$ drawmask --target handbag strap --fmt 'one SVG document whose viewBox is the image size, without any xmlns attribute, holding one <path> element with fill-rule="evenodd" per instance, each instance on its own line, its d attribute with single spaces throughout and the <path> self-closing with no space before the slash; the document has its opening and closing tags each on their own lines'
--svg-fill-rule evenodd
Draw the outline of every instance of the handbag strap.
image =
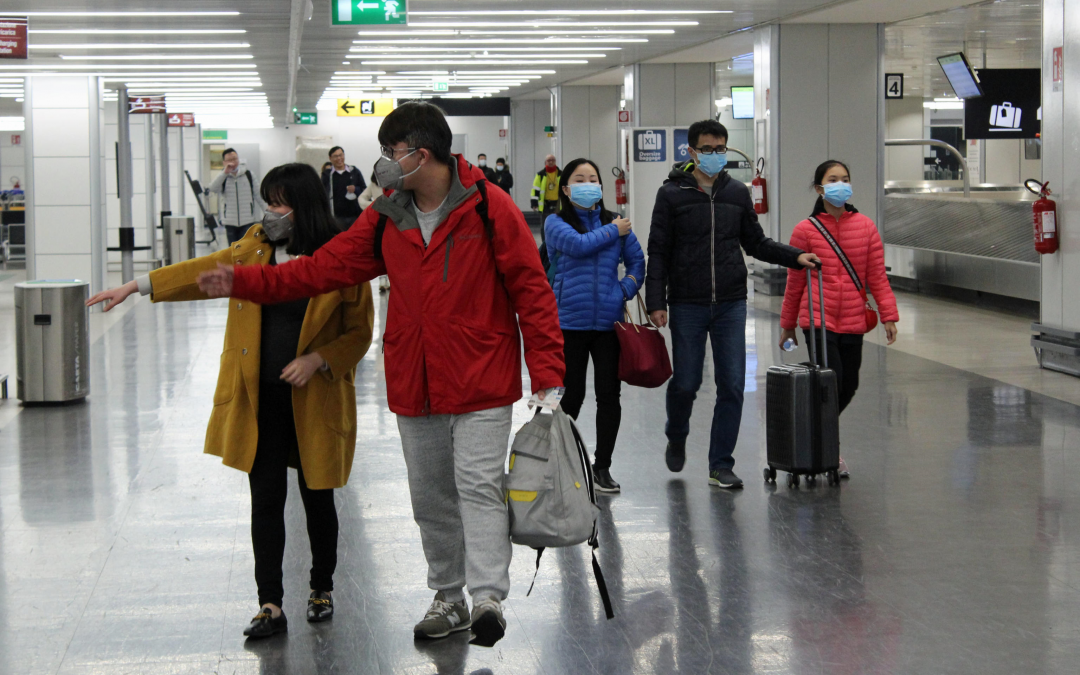
<svg viewBox="0 0 1080 675">
<path fill-rule="evenodd" d="M 866 291 L 861 281 L 854 268 L 841 247 L 834 237 L 830 234 L 821 222 L 816 217 L 812 216 L 809 219 L 822 236 L 823 236 L 832 248 L 846 270 L 865 301 L 868 300 Z"/>
</svg>

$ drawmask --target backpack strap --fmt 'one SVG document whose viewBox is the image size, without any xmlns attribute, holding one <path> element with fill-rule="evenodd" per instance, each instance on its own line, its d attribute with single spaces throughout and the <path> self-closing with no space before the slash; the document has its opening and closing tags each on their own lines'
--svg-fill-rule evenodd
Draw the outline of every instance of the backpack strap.
<svg viewBox="0 0 1080 675">
<path fill-rule="evenodd" d="M 864 287 L 853 266 L 847 257 L 840 245 L 819 220 L 814 216 L 808 218 L 818 231 L 826 240 L 829 244 L 850 276 L 856 287 L 863 295 L 865 300 L 865 294 Z"/>
<path fill-rule="evenodd" d="M 248 181 L 251 194 L 252 212 L 254 212 L 255 198 L 253 182 L 253 178 L 250 170 L 246 170 L 245 174 Z"/>
<path fill-rule="evenodd" d="M 592 550 L 592 567 L 598 591 L 602 600 L 607 620 L 615 617 L 606 583 L 595 553 L 598 546 L 598 529 L 594 519 L 593 531 L 588 543 Z M 586 447 L 572 419 L 570 424 L 578 450 L 580 459 L 585 470 L 585 477 L 591 502 L 596 506 L 596 498 L 593 481 L 592 467 L 588 457 Z"/>
<path fill-rule="evenodd" d="M 486 233 L 490 241 L 494 239 L 494 226 L 490 219 L 488 210 L 487 187 L 487 179 L 480 179 L 475 184 L 481 197 L 480 201 L 476 206 L 476 212 L 481 219 Z"/>
<path fill-rule="evenodd" d="M 382 244 L 388 218 L 387 214 L 380 214 L 375 228 L 374 249 L 374 258 L 377 260 L 382 260 L 383 258 Z"/>
</svg>

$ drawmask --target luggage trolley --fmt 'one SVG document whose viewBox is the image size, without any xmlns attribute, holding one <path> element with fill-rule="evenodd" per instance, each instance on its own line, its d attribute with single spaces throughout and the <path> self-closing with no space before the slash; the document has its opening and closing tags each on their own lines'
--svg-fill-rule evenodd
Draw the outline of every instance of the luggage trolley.
<svg viewBox="0 0 1080 675">
<path fill-rule="evenodd" d="M 195 243 L 206 245 L 216 243 L 216 230 L 218 226 L 216 216 L 210 214 L 202 198 L 210 192 L 203 188 L 198 180 L 193 179 L 188 170 L 184 169 L 184 173 L 192 190 L 195 194 L 197 203 L 204 218 L 205 227 L 210 230 L 211 239 L 206 241 L 198 241 Z"/>
</svg>

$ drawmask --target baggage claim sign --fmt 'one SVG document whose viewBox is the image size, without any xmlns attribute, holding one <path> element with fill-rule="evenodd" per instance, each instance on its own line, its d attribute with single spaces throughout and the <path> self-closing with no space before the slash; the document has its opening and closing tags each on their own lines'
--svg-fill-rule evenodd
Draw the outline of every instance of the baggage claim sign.
<svg viewBox="0 0 1080 675">
<path fill-rule="evenodd" d="M 24 16 L 0 16 L 0 58 L 19 59 L 27 59 L 28 27 L 28 18 Z"/>
</svg>

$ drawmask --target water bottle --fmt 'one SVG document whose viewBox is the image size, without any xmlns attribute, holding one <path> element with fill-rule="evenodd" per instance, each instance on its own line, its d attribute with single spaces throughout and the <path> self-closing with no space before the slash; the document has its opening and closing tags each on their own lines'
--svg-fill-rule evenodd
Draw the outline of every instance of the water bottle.
<svg viewBox="0 0 1080 675">
<path fill-rule="evenodd" d="M 791 352 L 795 350 L 797 346 L 793 338 L 789 338 L 783 342 L 782 347 L 784 351 Z"/>
</svg>

